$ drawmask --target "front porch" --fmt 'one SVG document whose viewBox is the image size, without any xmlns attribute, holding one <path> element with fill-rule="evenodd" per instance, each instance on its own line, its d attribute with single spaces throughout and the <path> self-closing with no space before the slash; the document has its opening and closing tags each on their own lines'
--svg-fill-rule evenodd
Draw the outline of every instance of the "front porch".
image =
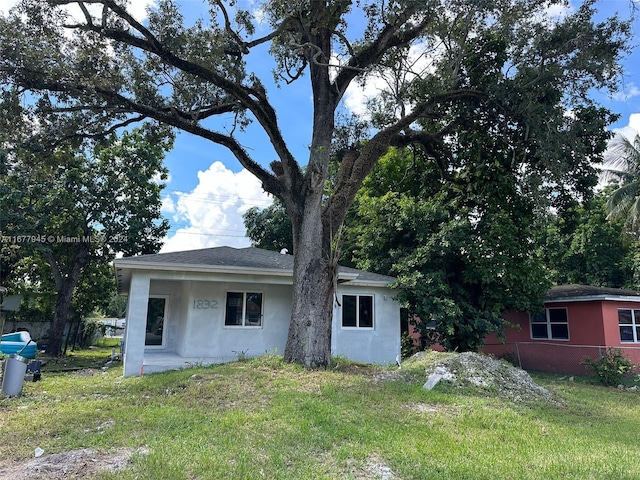
<svg viewBox="0 0 640 480">
<path fill-rule="evenodd" d="M 140 374 L 156 373 L 171 370 L 175 370 L 199 366 L 205 366 L 235 361 L 237 360 L 237 356 L 229 357 L 209 357 L 205 358 L 199 357 L 184 357 L 175 353 L 165 352 L 144 352 L 143 365 Z"/>
</svg>

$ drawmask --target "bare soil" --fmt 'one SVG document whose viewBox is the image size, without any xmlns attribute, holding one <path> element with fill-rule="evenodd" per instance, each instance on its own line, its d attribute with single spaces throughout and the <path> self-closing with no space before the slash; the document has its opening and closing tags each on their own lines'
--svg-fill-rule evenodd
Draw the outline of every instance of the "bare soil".
<svg viewBox="0 0 640 480">
<path fill-rule="evenodd" d="M 145 448 L 135 449 L 123 449 L 109 451 L 101 451 L 90 449 L 84 449 L 61 453 L 51 454 L 43 454 L 42 456 L 25 461 L 16 461 L 10 460 L 0 461 L 0 478 L 9 478 L 17 480 L 56 480 L 79 479 L 90 479 L 102 471 L 117 471 L 130 465 L 133 454 L 145 455 L 149 452 Z"/>
</svg>

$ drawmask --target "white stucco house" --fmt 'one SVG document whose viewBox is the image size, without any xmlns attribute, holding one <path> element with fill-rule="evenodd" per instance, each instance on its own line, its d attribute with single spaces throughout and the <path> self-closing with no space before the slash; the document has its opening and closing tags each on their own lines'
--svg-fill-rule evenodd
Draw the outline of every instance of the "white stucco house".
<svg viewBox="0 0 640 480">
<path fill-rule="evenodd" d="M 241 355 L 258 356 L 268 352 L 283 353 L 287 338 L 291 308 L 293 256 L 255 248 L 216 247 L 205 249 L 121 258 L 114 261 L 118 292 L 128 297 L 124 343 L 124 376 L 131 376 L 184 367 L 190 364 L 210 364 L 236 360 Z M 394 278 L 340 266 L 332 329 L 332 354 L 367 363 L 391 364 L 400 352 L 400 307 L 389 287 Z"/>
</svg>

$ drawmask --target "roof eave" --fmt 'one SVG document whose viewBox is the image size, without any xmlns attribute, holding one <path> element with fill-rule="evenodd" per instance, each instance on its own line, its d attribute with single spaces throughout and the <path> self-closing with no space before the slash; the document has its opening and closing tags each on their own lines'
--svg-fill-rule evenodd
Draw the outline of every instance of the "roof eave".
<svg viewBox="0 0 640 480">
<path fill-rule="evenodd" d="M 213 265 L 200 265 L 177 263 L 151 262 L 140 262 L 119 260 L 113 263 L 116 269 L 144 270 L 165 271 L 183 271 L 190 272 L 213 273 L 257 274 L 263 274 L 281 276 L 292 276 L 292 271 L 287 269 L 259 268 Z"/>
<path fill-rule="evenodd" d="M 199 265 L 180 263 L 150 262 L 127 261 L 126 259 L 119 259 L 114 261 L 114 268 L 117 274 L 117 270 L 129 270 L 180 271 L 206 273 L 214 273 L 223 274 L 227 273 L 256 275 L 257 274 L 290 277 L 294 275 L 291 269 L 280 269 L 257 267 L 246 267 L 211 265 Z M 351 282 L 358 279 L 359 273 L 343 272 L 338 272 L 338 280 L 345 282 Z"/>
<path fill-rule="evenodd" d="M 360 280 L 356 279 L 354 280 L 342 283 L 342 285 L 352 286 L 371 287 L 375 287 L 379 288 L 384 287 L 390 288 L 389 285 L 394 282 L 390 281 L 382 280 L 377 281 L 375 280 Z"/>
<path fill-rule="evenodd" d="M 574 297 L 570 297 L 549 299 L 545 299 L 544 302 L 545 304 L 550 303 L 561 303 L 576 302 L 599 301 L 610 301 L 633 302 L 640 302 L 640 296 L 626 296 L 604 295 L 589 295 L 591 296 Z"/>
</svg>

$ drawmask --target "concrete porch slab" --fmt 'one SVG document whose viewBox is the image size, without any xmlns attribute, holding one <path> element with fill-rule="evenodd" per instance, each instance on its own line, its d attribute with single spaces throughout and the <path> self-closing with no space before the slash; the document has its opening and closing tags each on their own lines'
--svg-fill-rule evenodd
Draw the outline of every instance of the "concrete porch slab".
<svg viewBox="0 0 640 480">
<path fill-rule="evenodd" d="M 143 368 L 140 374 L 156 373 L 171 370 L 176 370 L 193 367 L 210 365 L 236 361 L 238 357 L 184 357 L 175 353 L 165 352 L 155 352 L 151 353 L 145 352 L 143 360 Z"/>
</svg>

